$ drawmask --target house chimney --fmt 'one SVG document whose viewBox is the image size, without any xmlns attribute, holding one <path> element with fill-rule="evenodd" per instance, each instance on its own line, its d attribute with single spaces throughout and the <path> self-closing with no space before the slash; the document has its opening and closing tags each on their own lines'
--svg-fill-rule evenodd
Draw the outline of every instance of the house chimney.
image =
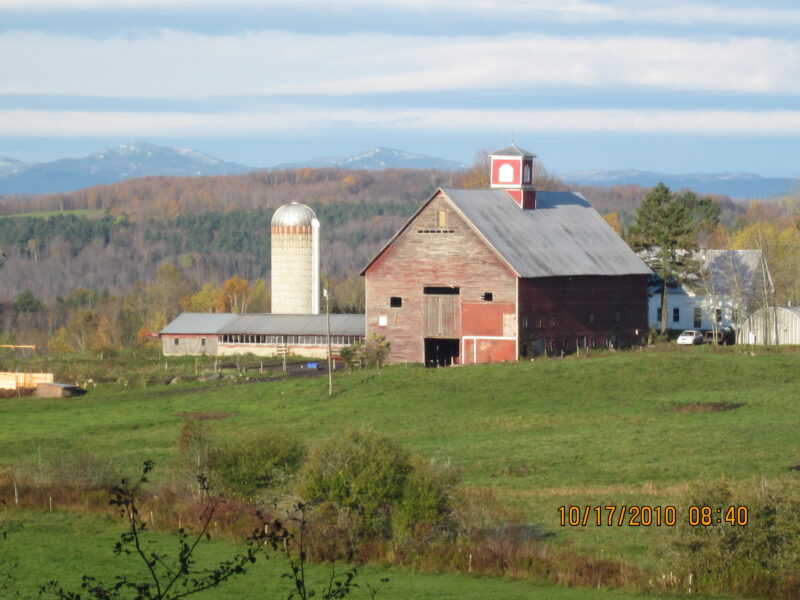
<svg viewBox="0 0 800 600">
<path fill-rule="evenodd" d="M 489 154 L 491 167 L 490 179 L 492 188 L 504 189 L 523 210 L 536 209 L 536 192 L 532 185 L 532 175 L 534 154 L 517 147 L 513 142 L 512 145 L 503 149 Z"/>
</svg>

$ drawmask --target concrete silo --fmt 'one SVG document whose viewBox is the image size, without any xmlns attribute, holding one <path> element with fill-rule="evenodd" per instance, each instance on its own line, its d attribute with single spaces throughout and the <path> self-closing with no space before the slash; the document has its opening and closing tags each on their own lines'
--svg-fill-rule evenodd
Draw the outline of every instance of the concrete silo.
<svg viewBox="0 0 800 600">
<path fill-rule="evenodd" d="M 319 241 L 319 223 L 312 209 L 295 201 L 279 208 L 274 214 L 271 223 L 271 262 L 272 314 L 320 314 Z"/>
</svg>

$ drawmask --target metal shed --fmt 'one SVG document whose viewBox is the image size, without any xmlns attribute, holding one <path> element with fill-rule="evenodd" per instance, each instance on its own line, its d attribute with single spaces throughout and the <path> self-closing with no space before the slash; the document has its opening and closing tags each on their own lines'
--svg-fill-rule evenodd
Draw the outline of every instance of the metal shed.
<svg viewBox="0 0 800 600">
<path fill-rule="evenodd" d="M 800 307 L 767 307 L 759 310 L 750 315 L 744 322 L 738 334 L 737 343 L 742 344 L 773 345 L 800 345 Z"/>
</svg>

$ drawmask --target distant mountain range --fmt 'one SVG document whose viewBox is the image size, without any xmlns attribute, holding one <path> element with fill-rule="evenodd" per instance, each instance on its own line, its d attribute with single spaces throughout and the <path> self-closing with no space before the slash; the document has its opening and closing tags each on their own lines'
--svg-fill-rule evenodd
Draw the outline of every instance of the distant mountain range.
<svg viewBox="0 0 800 600">
<path fill-rule="evenodd" d="M 144 143 L 133 143 L 121 145 L 80 159 L 63 159 L 45 163 L 31 164 L 0 157 L 0 194 L 37 194 L 72 191 L 95 185 L 118 182 L 130 178 L 157 175 L 182 176 L 197 175 L 214 175 L 243 173 L 253 170 L 240 164 L 226 162 L 195 150 L 170 148 Z"/>
<path fill-rule="evenodd" d="M 366 170 L 377 170 L 389 168 L 408 169 L 433 169 L 450 171 L 466 169 L 468 165 L 460 162 L 406 152 L 396 149 L 381 147 L 375 147 L 352 155 L 324 157 L 301 162 L 279 164 L 275 168 L 300 168 L 307 167 L 318 168 L 325 167 L 332 168 Z"/>
<path fill-rule="evenodd" d="M 763 177 L 753 173 L 696 174 L 675 175 L 646 171 L 630 170 L 620 170 L 604 171 L 597 170 L 593 171 L 580 171 L 559 175 L 562 180 L 569 184 L 608 187 L 618 185 L 634 184 L 645 187 L 651 187 L 663 181 L 671 190 L 690 189 L 699 194 L 713 194 L 726 195 L 732 198 L 741 199 L 767 198 L 800 191 L 800 183 L 797 179 L 774 177 Z"/>
<path fill-rule="evenodd" d="M 73 191 L 95 185 L 112 183 L 131 178 L 156 175 L 189 176 L 240 174 L 256 170 L 239 164 L 225 161 L 192 149 L 178 149 L 137 142 L 118 146 L 81 159 L 63 159 L 45 163 L 31 164 L 11 158 L 0 157 L 0 194 L 38 194 Z M 800 191 L 800 184 L 795 178 L 765 177 L 749 173 L 671 175 L 662 173 L 634 170 L 567 172 L 559 177 L 569 184 L 606 187 L 631 184 L 650 188 L 661 181 L 674 190 L 689 188 L 700 194 L 719 194 L 741 199 L 766 198 Z M 272 168 L 300 168 L 304 167 L 370 170 L 391 169 L 436 169 L 444 172 L 469 168 L 464 163 L 382 147 L 375 147 L 352 155 L 324 157 L 301 162 L 279 164 Z"/>
</svg>

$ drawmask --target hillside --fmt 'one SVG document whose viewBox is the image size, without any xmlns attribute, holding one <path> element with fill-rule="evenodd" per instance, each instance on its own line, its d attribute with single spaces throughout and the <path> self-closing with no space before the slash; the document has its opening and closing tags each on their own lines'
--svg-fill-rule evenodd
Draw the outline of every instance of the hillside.
<svg viewBox="0 0 800 600">
<path fill-rule="evenodd" d="M 30 289 L 42 300 L 52 300 L 78 287 L 121 294 L 138 281 L 152 281 L 158 265 L 164 262 L 184 266 L 196 287 L 207 281 L 221 281 L 236 274 L 247 279 L 269 278 L 269 228 L 272 212 L 281 205 L 295 200 L 312 206 L 322 223 L 323 271 L 334 278 L 358 281 L 357 273 L 424 200 L 439 187 L 460 187 L 464 172 L 388 169 L 380 171 L 306 168 L 209 177 L 148 177 L 89 188 L 66 194 L 0 199 L 0 215 L 31 214 L 31 216 L 0 219 L 0 250 L 6 254 L 0 301 L 9 300 Z M 601 213 L 618 212 L 623 225 L 630 222 L 647 189 L 634 186 L 614 188 L 577 188 Z M 744 208 L 722 197 L 723 218 L 732 221 Z"/>
</svg>

